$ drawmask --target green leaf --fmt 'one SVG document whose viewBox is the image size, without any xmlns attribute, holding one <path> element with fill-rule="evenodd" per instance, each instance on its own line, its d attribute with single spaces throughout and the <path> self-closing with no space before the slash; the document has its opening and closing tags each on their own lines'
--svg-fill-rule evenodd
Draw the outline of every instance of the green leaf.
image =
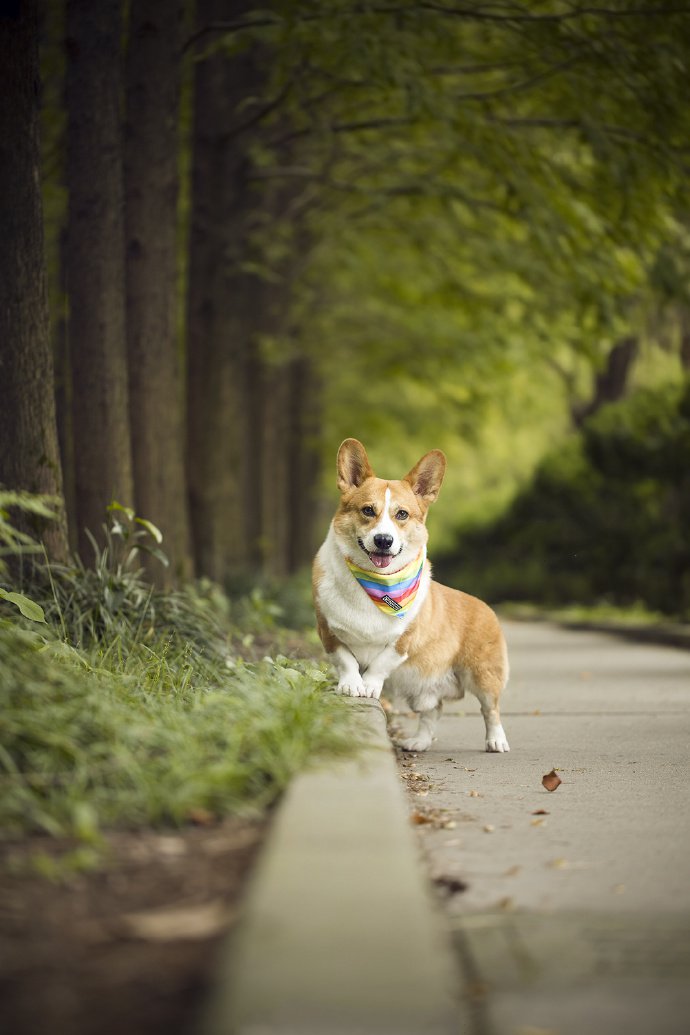
<svg viewBox="0 0 690 1035">
<path fill-rule="evenodd" d="M 42 607 L 24 595 L 16 592 L 9 592 L 0 588 L 0 599 L 4 599 L 14 604 L 18 608 L 22 615 L 32 621 L 45 623 L 45 616 Z"/>
<path fill-rule="evenodd" d="M 162 542 L 163 538 L 162 534 L 158 528 L 153 523 L 146 519 L 138 517 L 134 521 L 144 527 L 159 545 Z"/>
<path fill-rule="evenodd" d="M 114 500 L 107 506 L 107 512 L 111 512 L 118 511 L 124 513 L 130 521 L 134 520 L 135 514 L 133 509 L 120 504 Z"/>
</svg>

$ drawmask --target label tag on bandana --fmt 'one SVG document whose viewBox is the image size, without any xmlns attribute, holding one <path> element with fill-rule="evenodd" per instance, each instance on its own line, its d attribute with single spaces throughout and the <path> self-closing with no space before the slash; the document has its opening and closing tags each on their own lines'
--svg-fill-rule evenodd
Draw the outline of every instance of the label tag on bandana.
<svg viewBox="0 0 690 1035">
<path fill-rule="evenodd" d="M 415 599 L 420 583 L 426 557 L 426 550 L 424 547 L 419 555 L 402 569 L 390 574 L 375 572 L 363 569 L 346 558 L 346 563 L 357 581 L 377 607 L 385 614 L 403 617 L 408 613 Z"/>
</svg>

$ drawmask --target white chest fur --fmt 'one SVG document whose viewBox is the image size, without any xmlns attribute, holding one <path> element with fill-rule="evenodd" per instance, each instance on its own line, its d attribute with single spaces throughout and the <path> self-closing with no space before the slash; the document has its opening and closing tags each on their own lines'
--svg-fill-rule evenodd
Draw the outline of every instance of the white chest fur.
<svg viewBox="0 0 690 1035">
<path fill-rule="evenodd" d="M 413 620 L 421 607 L 428 591 L 430 579 L 429 565 L 425 565 L 415 601 L 407 614 L 402 618 L 385 614 L 377 607 L 358 583 L 348 568 L 332 527 L 318 554 L 318 561 L 323 574 L 316 587 L 316 597 L 319 608 L 334 635 L 349 648 L 361 665 L 366 666 L 385 647 L 394 645 Z"/>
</svg>

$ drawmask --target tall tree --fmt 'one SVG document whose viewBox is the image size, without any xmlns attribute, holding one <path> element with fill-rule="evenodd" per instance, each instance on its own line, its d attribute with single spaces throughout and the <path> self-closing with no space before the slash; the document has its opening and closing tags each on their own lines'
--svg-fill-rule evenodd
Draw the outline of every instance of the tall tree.
<svg viewBox="0 0 690 1035">
<path fill-rule="evenodd" d="M 125 323 L 123 196 L 122 177 L 121 67 L 122 7 L 120 0 L 102 0 L 97 5 L 85 0 L 67 0 L 66 43 L 67 58 L 66 89 L 68 116 L 67 145 L 68 229 L 66 256 L 69 309 L 69 360 L 72 378 L 72 424 L 75 458 L 75 500 L 79 550 L 85 557 L 91 553 L 85 528 L 98 536 L 107 504 L 114 499 L 130 507 L 134 501 L 129 423 Z"/>
<path fill-rule="evenodd" d="M 199 56 L 196 69 L 188 314 L 188 422 L 190 502 L 198 571 L 221 579 L 246 572 L 283 576 L 305 561 L 312 548 L 313 491 L 319 466 L 313 446 L 312 417 L 318 410 L 317 400 L 305 395 L 314 384 L 310 360 L 298 343 L 293 316 L 296 287 L 312 242 L 304 221 L 312 192 L 296 179 L 279 175 L 299 157 L 292 143 L 292 117 L 285 105 L 294 78 L 274 73 L 280 49 L 273 40 L 245 36 L 242 30 L 256 19 L 251 3 L 205 0 L 197 6 L 197 37 L 225 26 L 231 31 L 223 45 Z"/>
<path fill-rule="evenodd" d="M 260 514 L 247 480 L 257 464 L 260 414 L 257 399 L 259 377 L 248 350 L 246 330 L 263 310 L 259 279 L 244 271 L 243 264 L 249 261 L 248 246 L 253 202 L 249 180 L 248 137 L 241 134 L 251 117 L 243 103 L 255 96 L 265 77 L 251 48 L 231 57 L 219 50 L 197 60 L 194 82 L 193 125 L 187 319 L 187 449 L 190 513 L 197 573 L 222 581 L 233 575 L 256 567 L 257 556 L 253 544 L 259 532 Z M 202 27 L 218 18 L 243 14 L 248 3 L 199 0 L 196 19 Z"/>
<path fill-rule="evenodd" d="M 177 236 L 180 27 L 181 5 L 169 0 L 133 0 L 130 6 L 126 72 L 125 195 L 127 326 L 130 414 L 135 497 L 138 512 L 155 523 L 163 533 L 165 550 L 172 563 L 168 573 L 189 573 L 189 536 L 185 484 L 182 370 L 177 334 Z M 163 570 L 157 563 L 150 573 L 160 579 Z"/>
<path fill-rule="evenodd" d="M 61 496 L 62 486 L 53 391 L 53 365 L 49 330 L 44 261 L 42 211 L 40 187 L 38 118 L 39 110 L 38 25 L 36 0 L 23 0 L 22 4 L 4 5 L 0 17 L 0 237 L 3 246 L 0 261 L 0 481 L 8 487 Z M 68 552 L 64 512 L 54 527 L 46 529 L 44 537 L 49 553 L 58 560 Z"/>
</svg>

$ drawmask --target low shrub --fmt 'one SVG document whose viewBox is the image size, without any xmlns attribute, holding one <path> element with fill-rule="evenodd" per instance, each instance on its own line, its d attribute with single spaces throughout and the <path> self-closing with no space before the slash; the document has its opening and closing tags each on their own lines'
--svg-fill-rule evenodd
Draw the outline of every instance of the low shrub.
<svg viewBox="0 0 690 1035">
<path fill-rule="evenodd" d="M 594 604 L 604 600 L 623 607 L 641 603 L 652 610 L 687 620 L 690 614 L 690 382 L 638 392 L 628 400 L 604 408 L 587 422 L 580 434 L 572 436 L 543 460 L 530 484 L 519 493 L 505 513 L 488 526 L 460 529 L 453 552 L 437 561 L 437 571 L 454 584 L 494 601 L 531 601 L 551 606 L 569 603 Z"/>
<path fill-rule="evenodd" d="M 41 612 L 41 623 L 27 621 L 9 602 L 0 604 L 0 837 L 38 831 L 96 841 L 102 828 L 186 822 L 201 810 L 210 815 L 265 809 L 283 789 L 294 773 L 319 754 L 349 751 L 352 743 L 352 711 L 333 692 L 330 671 L 310 658 L 289 658 L 279 652 L 283 638 L 277 623 L 279 608 L 259 593 L 242 602 L 232 602 L 211 583 L 166 593 L 150 588 L 136 564 L 141 537 L 128 538 L 122 514 L 112 514 L 102 549 L 95 546 L 94 566 L 35 564 L 22 592 Z"/>
</svg>

